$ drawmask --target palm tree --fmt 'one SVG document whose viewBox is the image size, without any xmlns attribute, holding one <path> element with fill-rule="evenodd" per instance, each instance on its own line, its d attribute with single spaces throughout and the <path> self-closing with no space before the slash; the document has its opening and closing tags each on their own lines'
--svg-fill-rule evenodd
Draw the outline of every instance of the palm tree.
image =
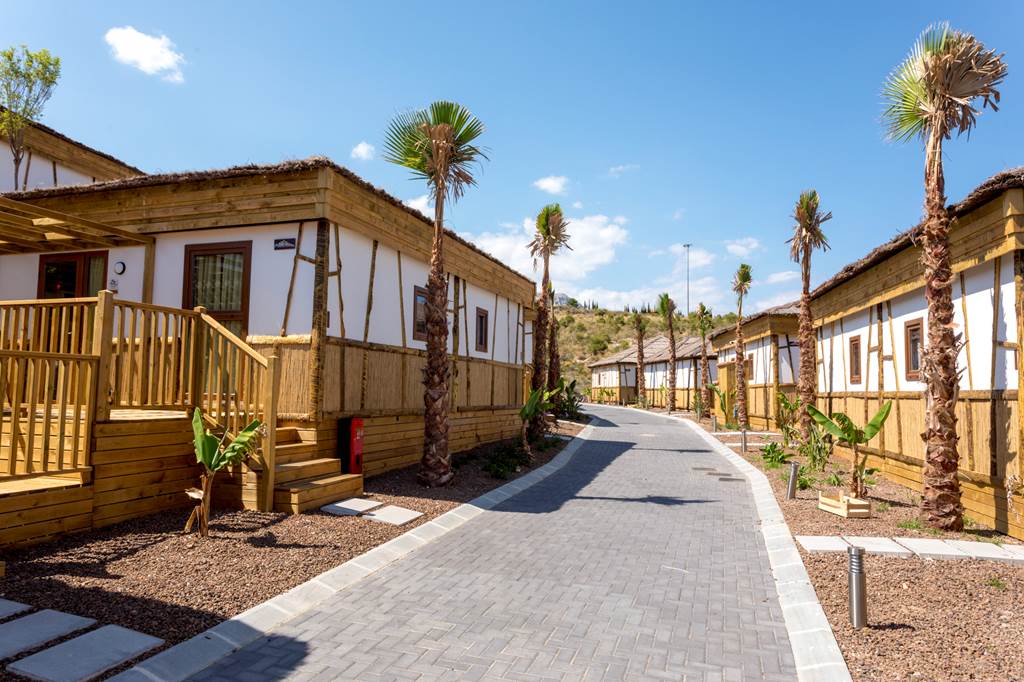
<svg viewBox="0 0 1024 682">
<path fill-rule="evenodd" d="M 536 232 L 529 246 L 536 270 L 538 257 L 543 265 L 541 287 L 537 302 L 537 317 L 533 325 L 533 371 L 531 385 L 533 390 L 548 390 L 546 365 L 548 350 L 547 336 L 549 332 L 548 307 L 548 295 L 551 288 L 549 268 L 550 257 L 564 246 L 569 249 L 567 225 L 559 204 L 555 203 L 545 206 L 539 213 L 536 220 Z M 531 439 L 539 438 L 544 432 L 544 423 L 543 414 L 538 414 L 531 419 L 529 432 Z"/>
<path fill-rule="evenodd" d="M 634 312 L 631 319 L 632 325 L 636 333 L 637 347 L 636 381 L 637 391 L 637 405 L 641 407 L 646 407 L 645 365 L 644 358 L 644 339 L 647 328 L 647 321 L 643 314 L 639 312 Z"/>
<path fill-rule="evenodd" d="M 444 266 L 444 209 L 446 200 L 457 201 L 468 187 L 476 185 L 473 169 L 487 154 L 474 143 L 484 131 L 484 125 L 466 108 L 455 102 L 435 101 L 426 109 L 399 114 L 390 124 L 385 137 L 385 159 L 412 170 L 415 177 L 424 179 L 433 194 L 434 208 L 433 242 L 427 285 L 426 323 L 427 329 L 427 356 L 424 374 L 424 449 L 418 476 L 421 483 L 433 487 L 447 484 L 453 476 L 448 442 L 449 364 L 447 354 L 447 284 Z"/>
<path fill-rule="evenodd" d="M 701 302 L 697 307 L 695 321 L 701 340 L 701 384 L 702 398 L 701 402 L 702 412 L 697 418 L 704 418 L 709 416 L 713 399 L 711 387 L 710 372 L 707 350 L 707 335 L 711 332 L 713 321 L 712 311 Z"/>
<path fill-rule="evenodd" d="M 737 419 L 740 427 L 748 430 L 749 424 L 747 409 L 747 400 L 745 368 L 745 348 L 742 329 L 743 317 L 743 299 L 749 291 L 752 281 L 751 267 L 747 264 L 741 264 L 734 276 L 731 289 L 737 294 L 737 310 L 735 350 L 736 376 L 736 395 Z"/>
<path fill-rule="evenodd" d="M 815 338 L 810 301 L 811 254 L 814 249 L 828 250 L 829 245 L 820 225 L 832 218 L 831 212 L 823 213 L 820 209 L 817 191 L 812 189 L 802 192 L 796 204 L 793 216 L 795 220 L 794 234 L 787 242 L 791 247 L 792 260 L 801 265 L 802 290 L 800 302 L 799 327 L 800 359 L 798 390 L 802 406 L 814 405 L 816 390 Z M 809 438 L 812 419 L 805 408 L 801 407 L 800 419 L 805 441 Z"/>
<path fill-rule="evenodd" d="M 958 531 L 964 526 L 958 478 L 957 421 L 955 412 L 959 386 L 957 363 L 958 340 L 954 330 L 954 310 L 952 300 L 952 270 L 949 239 L 950 215 L 946 207 L 942 153 L 944 140 L 972 131 L 980 112 L 986 105 L 997 111 L 1000 85 L 1008 72 L 1001 55 L 989 50 L 971 34 L 951 29 L 947 23 L 929 26 L 918 39 L 907 58 L 888 76 L 883 91 L 889 140 L 906 141 L 919 136 L 925 146 L 925 218 L 919 232 L 925 281 L 925 294 L 928 307 L 927 340 L 922 359 L 922 371 L 926 385 L 925 450 L 923 516 L 931 527 Z"/>
<path fill-rule="evenodd" d="M 675 328 L 676 305 L 667 292 L 659 295 L 658 306 L 658 311 L 665 321 L 667 327 L 670 347 L 669 352 L 668 388 L 667 407 L 668 412 L 674 412 L 676 405 L 676 361 Z"/>
<path fill-rule="evenodd" d="M 561 377 L 560 358 L 558 342 L 558 322 L 555 314 L 554 305 L 554 291 L 552 287 L 548 299 L 550 314 L 550 320 L 548 336 L 548 351 L 547 384 L 549 388 L 555 387 Z"/>
</svg>

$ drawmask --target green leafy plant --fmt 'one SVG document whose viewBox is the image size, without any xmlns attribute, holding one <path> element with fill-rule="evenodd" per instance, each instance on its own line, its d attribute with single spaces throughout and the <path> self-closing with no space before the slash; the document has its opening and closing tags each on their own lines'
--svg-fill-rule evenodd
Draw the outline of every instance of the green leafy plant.
<svg viewBox="0 0 1024 682">
<path fill-rule="evenodd" d="M 1000 591 L 1004 591 L 1008 588 L 1006 582 L 1001 579 L 997 577 L 992 577 L 986 581 L 986 585 L 990 587 L 994 588 Z"/>
<path fill-rule="evenodd" d="M 810 468 L 823 472 L 830 458 L 832 451 L 831 437 L 818 426 L 816 422 L 812 421 L 809 427 L 807 439 L 799 446 L 798 451 L 807 461 Z"/>
<path fill-rule="evenodd" d="M 487 473 L 496 479 L 505 480 L 530 464 L 530 457 L 521 444 L 513 444 L 507 443 L 493 449 L 488 455 L 481 468 Z"/>
<path fill-rule="evenodd" d="M 214 478 L 218 472 L 227 467 L 239 464 L 255 453 L 263 424 L 255 419 L 227 443 L 228 436 L 226 432 L 219 438 L 206 428 L 201 409 L 196 408 L 193 417 L 194 445 L 197 463 L 201 464 L 204 470 L 201 476 L 201 488 L 189 488 L 186 493 L 197 502 L 185 525 L 185 533 L 189 532 L 197 520 L 199 525 L 200 537 L 208 537 L 208 526 Z"/>
<path fill-rule="evenodd" d="M 553 409 L 555 414 L 558 418 L 576 420 L 582 417 L 581 407 L 583 402 L 583 396 L 576 391 L 577 384 L 577 380 L 573 380 L 567 383 L 563 377 L 559 378 L 555 390 L 558 392 L 554 398 L 554 405 Z"/>
<path fill-rule="evenodd" d="M 728 400 L 734 393 L 734 391 L 724 392 L 715 382 L 708 385 L 718 398 L 720 410 L 724 415 L 728 416 L 727 407 Z"/>
<path fill-rule="evenodd" d="M 835 413 L 830 418 L 811 405 L 805 406 L 808 412 L 816 423 L 841 442 L 847 443 L 852 449 L 854 462 L 850 493 L 851 497 L 862 497 L 866 494 L 865 479 L 865 470 L 867 462 L 867 455 L 861 457 L 859 453 L 859 446 L 863 445 L 870 441 L 882 428 L 891 411 L 892 403 L 887 401 L 862 430 L 848 416 L 841 412 Z"/>
<path fill-rule="evenodd" d="M 890 507 L 890 503 L 885 501 L 879 501 L 875 506 L 875 508 L 878 512 L 883 513 L 887 511 Z"/>
<path fill-rule="evenodd" d="M 558 389 L 547 390 L 539 388 L 531 392 L 526 401 L 520 410 L 519 415 L 522 422 L 521 433 L 522 446 L 528 463 L 533 463 L 533 454 L 530 447 L 528 431 L 531 420 L 537 417 L 545 417 L 545 430 L 550 424 L 550 417 L 546 414 L 554 407 L 553 399 L 558 394 Z"/>
<path fill-rule="evenodd" d="M 779 467 L 786 463 L 791 459 L 792 455 L 786 452 L 780 444 L 775 442 L 770 442 L 761 447 L 761 455 L 765 468 L 770 469 L 774 469 Z"/>
<path fill-rule="evenodd" d="M 788 448 L 799 439 L 800 433 L 797 423 L 797 419 L 802 408 L 803 404 L 799 398 L 795 396 L 792 401 L 781 391 L 777 392 L 778 406 L 778 413 L 776 419 L 777 424 L 783 437 L 783 447 Z"/>
<path fill-rule="evenodd" d="M 45 49 L 33 52 L 23 45 L 19 48 L 12 47 L 0 51 L 0 135 L 6 138 L 11 152 L 13 164 L 13 190 L 26 189 L 30 170 L 31 153 L 19 185 L 19 169 L 26 150 L 25 133 L 32 122 L 38 120 L 59 79 L 61 71 L 61 60 Z"/>
<path fill-rule="evenodd" d="M 909 530 L 922 530 L 922 524 L 919 518 L 912 518 L 905 521 L 899 522 L 897 525 L 898 528 Z"/>
<path fill-rule="evenodd" d="M 839 474 L 834 472 L 826 478 L 826 484 L 831 486 L 838 487 L 844 485 L 842 479 Z"/>
<path fill-rule="evenodd" d="M 698 418 L 702 417 L 704 414 L 704 408 L 703 391 L 696 391 L 694 397 L 694 411 Z"/>
<path fill-rule="evenodd" d="M 798 468 L 797 479 L 797 488 L 800 490 L 806 490 L 811 488 L 817 483 L 817 479 L 811 476 L 810 472 L 806 466 L 801 466 Z M 782 474 L 782 478 L 784 482 L 788 483 L 789 479 L 789 472 L 787 471 Z"/>
</svg>

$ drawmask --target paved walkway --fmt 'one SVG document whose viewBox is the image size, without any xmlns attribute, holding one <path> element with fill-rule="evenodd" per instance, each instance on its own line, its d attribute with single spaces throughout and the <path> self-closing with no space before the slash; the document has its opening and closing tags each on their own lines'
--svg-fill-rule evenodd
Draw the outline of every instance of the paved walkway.
<svg viewBox="0 0 1024 682">
<path fill-rule="evenodd" d="M 399 561 L 384 568 L 202 673 L 196 680 L 316 679 L 322 680 L 636 680 L 792 680 L 796 678 L 793 658 L 747 480 L 688 427 L 643 412 L 594 407 L 595 433 L 563 469 Z"/>
</svg>

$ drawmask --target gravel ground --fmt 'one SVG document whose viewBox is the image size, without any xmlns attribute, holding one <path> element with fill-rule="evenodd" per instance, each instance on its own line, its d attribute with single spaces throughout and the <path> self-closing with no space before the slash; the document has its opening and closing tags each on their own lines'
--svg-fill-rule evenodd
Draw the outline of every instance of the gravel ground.
<svg viewBox="0 0 1024 682">
<path fill-rule="evenodd" d="M 365 484 L 367 497 L 424 512 L 424 517 L 399 528 L 354 517 L 337 517 L 318 512 L 295 515 L 246 511 L 217 511 L 210 524 L 211 536 L 207 541 L 181 532 L 187 513 L 183 510 L 158 514 L 7 553 L 7 577 L 0 580 L 0 596 L 28 603 L 39 609 L 51 608 L 91 617 L 103 624 L 118 624 L 177 643 L 383 543 L 505 482 L 486 475 L 480 468 L 491 446 L 485 446 L 457 458 L 457 473 L 453 486 L 428 490 L 415 483 L 415 466 L 368 479 Z M 536 453 L 536 467 L 545 463 L 564 447 L 567 441 L 551 438 L 549 448 Z M 582 425 L 561 422 L 556 432 L 568 435 L 580 432 Z"/>
</svg>

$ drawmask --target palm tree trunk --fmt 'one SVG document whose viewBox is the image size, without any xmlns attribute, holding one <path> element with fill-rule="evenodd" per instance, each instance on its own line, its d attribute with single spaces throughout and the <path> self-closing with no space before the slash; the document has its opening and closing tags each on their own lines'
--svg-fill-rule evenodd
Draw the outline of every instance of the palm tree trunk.
<svg viewBox="0 0 1024 682">
<path fill-rule="evenodd" d="M 637 405 L 641 407 L 646 407 L 646 386 L 645 373 L 644 350 L 644 336 L 643 332 L 638 330 L 637 335 L 637 371 L 636 383 L 637 389 Z"/>
<path fill-rule="evenodd" d="M 815 404 L 816 395 L 815 335 L 811 310 L 810 281 L 811 244 L 805 244 L 801 263 L 802 277 L 802 292 L 800 302 L 799 329 L 800 356 L 798 393 L 802 404 L 799 415 L 804 441 L 809 439 L 812 420 L 805 406 Z"/>
<path fill-rule="evenodd" d="M 745 347 L 742 326 L 742 299 L 738 307 L 738 315 L 736 325 L 736 340 L 735 344 L 736 352 L 736 396 L 737 420 L 741 429 L 749 429 L 747 409 L 747 398 L 745 368 Z"/>
<path fill-rule="evenodd" d="M 925 380 L 926 411 L 925 430 L 922 436 L 925 442 L 924 493 L 922 508 L 926 521 L 931 527 L 948 530 L 961 530 L 963 526 L 961 495 L 958 478 L 957 421 L 955 410 L 959 389 L 959 372 L 957 366 L 958 342 L 953 330 L 952 273 L 949 239 L 950 217 L 945 205 L 944 180 L 941 155 L 943 135 L 941 129 L 932 129 L 926 151 L 925 183 L 926 187 L 925 209 L 926 215 L 922 236 L 922 259 L 925 275 L 925 293 L 928 306 L 927 341 L 922 360 L 922 371 Z"/>
<path fill-rule="evenodd" d="M 533 356 L 533 373 L 531 383 L 532 390 L 547 390 L 547 373 L 546 369 L 547 349 L 547 333 L 549 329 L 547 302 L 547 293 L 549 282 L 548 260 L 545 254 L 541 293 L 537 299 L 537 317 L 533 326 L 533 339 L 534 343 Z M 534 441 L 544 435 L 544 416 L 541 412 L 530 419 L 529 438 Z"/>
<path fill-rule="evenodd" d="M 550 317 L 549 332 L 547 341 L 548 345 L 548 352 L 547 383 L 548 387 L 552 388 L 556 386 L 561 375 L 560 363 L 560 359 L 557 336 L 558 332 L 558 322 L 554 312 L 554 308 L 552 304 L 549 309 L 550 311 Z"/>
<path fill-rule="evenodd" d="M 421 483 L 430 487 L 442 486 L 448 483 L 453 475 L 448 444 L 449 376 L 450 371 L 447 350 L 448 333 L 447 312 L 448 292 L 444 269 L 443 238 L 444 192 L 442 187 L 438 187 L 435 196 L 435 219 L 433 243 L 427 285 L 427 303 L 425 312 L 427 332 L 427 355 L 424 373 L 424 448 L 418 478 Z"/>
<path fill-rule="evenodd" d="M 702 334 L 701 363 L 701 388 L 703 396 L 702 403 L 703 414 L 698 417 L 709 417 L 713 401 L 711 386 L 709 362 L 707 353 L 705 337 Z"/>
<path fill-rule="evenodd" d="M 668 376 L 668 386 L 667 409 L 670 413 L 676 410 L 676 358 L 674 328 L 674 313 L 670 313 L 668 323 L 668 328 L 670 348 Z"/>
</svg>

